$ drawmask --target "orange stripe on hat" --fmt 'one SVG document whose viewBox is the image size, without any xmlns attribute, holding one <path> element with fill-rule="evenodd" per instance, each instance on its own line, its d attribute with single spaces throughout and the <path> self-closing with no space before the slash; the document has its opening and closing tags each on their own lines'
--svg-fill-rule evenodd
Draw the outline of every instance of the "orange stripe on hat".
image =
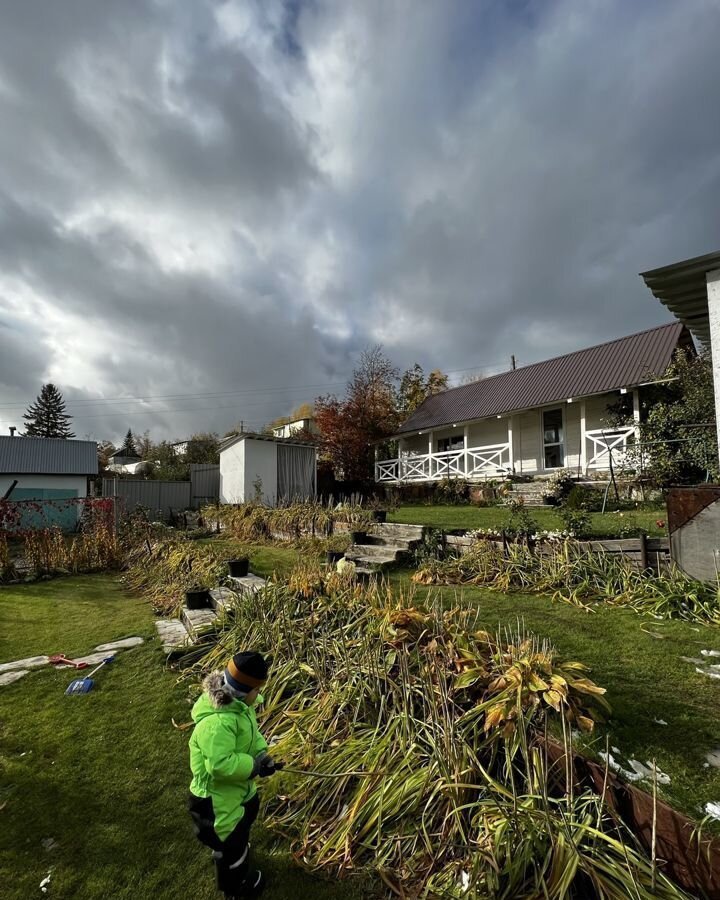
<svg viewBox="0 0 720 900">
<path fill-rule="evenodd" d="M 252 688 L 259 688 L 265 683 L 267 679 L 259 679 L 241 671 L 235 664 L 233 659 L 230 659 L 227 668 L 231 676 L 237 681 Z"/>
</svg>

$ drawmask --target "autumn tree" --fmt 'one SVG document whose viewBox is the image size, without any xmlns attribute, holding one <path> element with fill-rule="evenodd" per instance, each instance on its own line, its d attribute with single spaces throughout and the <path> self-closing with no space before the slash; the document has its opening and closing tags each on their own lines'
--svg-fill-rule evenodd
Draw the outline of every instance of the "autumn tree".
<svg viewBox="0 0 720 900">
<path fill-rule="evenodd" d="M 365 349 L 348 384 L 343 399 L 333 395 L 319 397 L 315 402 L 315 418 L 318 429 L 321 454 L 332 466 L 337 476 L 345 480 L 369 482 L 373 479 L 374 444 L 391 436 L 398 429 L 399 419 L 397 408 L 396 385 L 400 373 L 385 356 L 380 345 Z"/>
<path fill-rule="evenodd" d="M 423 368 L 416 362 L 413 367 L 406 370 L 402 376 L 397 394 L 397 410 L 401 421 L 409 417 L 428 397 L 446 390 L 448 386 L 448 376 L 438 369 L 432 370 L 426 378 Z"/>
<path fill-rule="evenodd" d="M 219 438 L 217 434 L 213 433 L 199 433 L 194 435 L 188 440 L 186 450 L 184 455 L 184 459 L 187 464 L 219 464 Z"/>
<path fill-rule="evenodd" d="M 67 414 L 64 400 L 61 393 L 54 384 L 49 383 L 42 386 L 41 392 L 34 403 L 30 405 L 23 417 L 26 421 L 25 434 L 31 437 L 70 439 L 76 436 L 70 429 L 71 417 Z"/>
</svg>

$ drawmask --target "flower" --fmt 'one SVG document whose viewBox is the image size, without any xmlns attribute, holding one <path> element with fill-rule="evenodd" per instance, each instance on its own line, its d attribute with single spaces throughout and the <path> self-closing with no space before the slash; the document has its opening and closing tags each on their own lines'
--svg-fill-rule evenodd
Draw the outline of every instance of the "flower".
<svg viewBox="0 0 720 900">
<path fill-rule="evenodd" d="M 660 519 L 658 519 L 655 523 L 657 527 L 662 529 L 665 528 L 666 524 L 664 520 Z"/>
</svg>

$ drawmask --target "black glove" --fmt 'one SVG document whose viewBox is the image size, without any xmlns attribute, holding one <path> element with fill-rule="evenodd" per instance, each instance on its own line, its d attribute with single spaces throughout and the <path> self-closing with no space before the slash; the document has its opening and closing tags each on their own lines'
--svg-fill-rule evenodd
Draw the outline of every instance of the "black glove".
<svg viewBox="0 0 720 900">
<path fill-rule="evenodd" d="M 277 768 L 276 764 L 267 751 L 263 751 L 255 757 L 251 778 L 258 776 L 262 778 L 268 777 L 274 774 Z"/>
</svg>

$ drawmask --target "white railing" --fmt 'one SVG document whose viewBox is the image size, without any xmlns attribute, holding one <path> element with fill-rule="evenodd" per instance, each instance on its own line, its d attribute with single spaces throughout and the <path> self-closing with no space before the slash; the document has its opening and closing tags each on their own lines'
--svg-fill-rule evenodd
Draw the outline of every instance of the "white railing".
<svg viewBox="0 0 720 900">
<path fill-rule="evenodd" d="M 376 462 L 375 473 L 375 482 L 398 482 L 431 481 L 447 478 L 457 478 L 478 479 L 506 473 L 511 470 L 509 443 L 492 445 L 427 454 L 407 453 L 396 459 Z"/>
<path fill-rule="evenodd" d="M 608 470 L 610 466 L 611 453 L 613 466 L 622 466 L 626 460 L 628 448 L 636 440 L 636 432 L 633 426 L 628 427 L 590 430 L 585 432 L 587 443 L 587 469 L 597 469 Z"/>
</svg>

